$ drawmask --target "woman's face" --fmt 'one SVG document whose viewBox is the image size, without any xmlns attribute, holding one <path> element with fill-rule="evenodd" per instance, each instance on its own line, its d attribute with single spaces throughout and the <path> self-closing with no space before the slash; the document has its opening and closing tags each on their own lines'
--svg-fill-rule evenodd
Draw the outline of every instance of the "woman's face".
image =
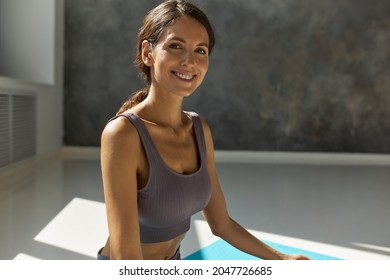
<svg viewBox="0 0 390 280">
<path fill-rule="evenodd" d="M 208 70 L 209 52 L 209 39 L 207 31 L 202 24 L 195 19 L 191 17 L 184 16 L 177 19 L 163 31 L 158 41 L 147 54 L 150 57 L 148 61 L 151 72 L 152 86 L 161 91 L 169 92 L 181 96 L 187 96 L 196 90 L 202 82 Z M 145 41 L 143 47 L 150 49 L 149 43 Z"/>
</svg>

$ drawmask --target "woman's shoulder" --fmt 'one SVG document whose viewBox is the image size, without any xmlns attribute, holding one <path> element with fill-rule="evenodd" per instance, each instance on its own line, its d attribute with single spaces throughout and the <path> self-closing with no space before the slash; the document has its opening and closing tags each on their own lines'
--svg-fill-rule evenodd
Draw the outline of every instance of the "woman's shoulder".
<svg viewBox="0 0 390 280">
<path fill-rule="evenodd" d="M 211 132 L 210 127 L 208 123 L 204 117 L 199 114 L 195 112 L 187 112 L 187 114 L 189 114 L 191 116 L 199 119 L 201 124 L 206 138 L 209 137 L 211 137 Z"/>
<path fill-rule="evenodd" d="M 186 114 L 192 118 L 197 118 L 203 123 L 201 124 L 205 123 L 207 124 L 203 116 L 202 116 L 196 112 L 192 111 L 184 111 Z"/>
<path fill-rule="evenodd" d="M 105 127 L 102 133 L 102 139 L 111 141 L 129 143 L 133 143 L 139 139 L 138 132 L 134 125 L 123 115 L 117 115 L 108 122 Z"/>
</svg>

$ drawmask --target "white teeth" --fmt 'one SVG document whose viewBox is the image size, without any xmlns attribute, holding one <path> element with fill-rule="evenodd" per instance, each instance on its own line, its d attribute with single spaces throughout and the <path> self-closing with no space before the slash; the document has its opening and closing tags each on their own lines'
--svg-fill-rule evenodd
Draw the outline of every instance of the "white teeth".
<svg viewBox="0 0 390 280">
<path fill-rule="evenodd" d="M 174 73 L 175 75 L 180 78 L 185 80 L 189 80 L 193 79 L 194 76 L 193 75 L 191 76 L 182 74 L 175 72 Z"/>
</svg>

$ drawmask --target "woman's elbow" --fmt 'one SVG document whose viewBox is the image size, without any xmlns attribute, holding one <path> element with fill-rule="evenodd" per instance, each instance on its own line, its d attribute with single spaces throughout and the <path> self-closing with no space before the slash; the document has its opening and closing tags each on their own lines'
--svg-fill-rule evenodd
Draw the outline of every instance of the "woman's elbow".
<svg viewBox="0 0 390 280">
<path fill-rule="evenodd" d="M 229 229 L 229 227 L 230 219 L 229 219 L 225 221 L 221 220 L 211 225 L 210 226 L 210 227 L 212 234 L 216 236 L 221 238 L 228 233 Z"/>
</svg>

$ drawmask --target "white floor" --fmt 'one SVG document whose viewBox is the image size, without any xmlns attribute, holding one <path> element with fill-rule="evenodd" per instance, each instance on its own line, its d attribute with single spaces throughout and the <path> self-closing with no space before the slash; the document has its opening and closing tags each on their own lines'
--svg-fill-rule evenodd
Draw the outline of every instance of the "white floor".
<svg viewBox="0 0 390 280">
<path fill-rule="evenodd" d="M 231 216 L 258 237 L 271 241 L 345 259 L 390 259 L 390 164 L 386 161 L 364 162 L 365 157 L 359 158 L 357 163 L 333 160 L 329 157 L 325 160 L 295 160 L 275 154 L 267 154 L 260 161 L 248 156 L 246 161 L 238 158 L 235 164 L 231 158 L 221 156 L 217 165 L 219 176 L 228 204 Z M 89 153 L 68 152 L 60 153 L 42 160 L 6 170 L 0 176 L 0 259 L 93 259 L 98 249 L 102 246 L 107 234 L 99 160 L 96 151 Z M 182 246 L 182 255 L 185 256 L 215 241 L 201 215 L 196 215 L 193 220 L 193 226 Z"/>
</svg>

